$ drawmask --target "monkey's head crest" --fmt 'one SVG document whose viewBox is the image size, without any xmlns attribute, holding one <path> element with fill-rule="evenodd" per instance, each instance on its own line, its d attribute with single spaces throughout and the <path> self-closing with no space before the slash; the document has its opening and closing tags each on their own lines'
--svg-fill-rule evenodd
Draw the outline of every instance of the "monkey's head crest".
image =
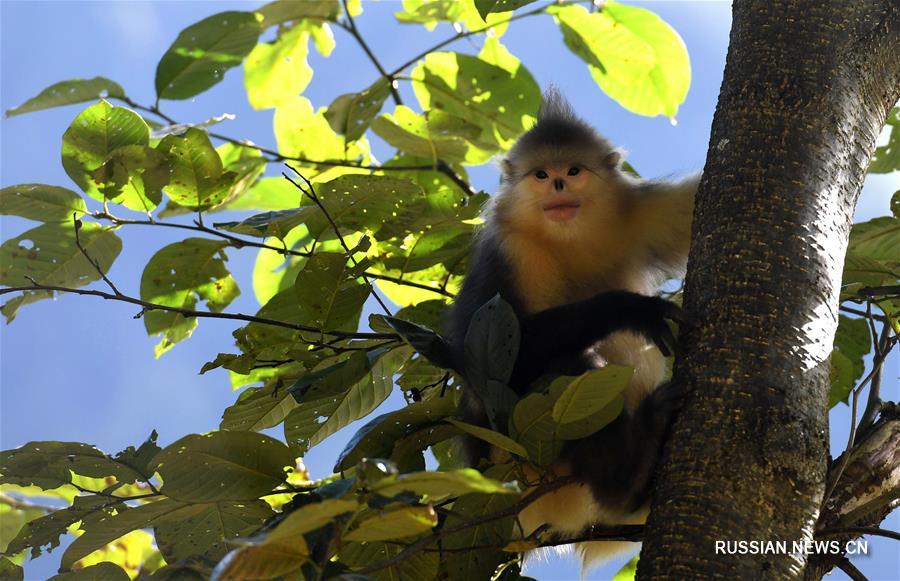
<svg viewBox="0 0 900 581">
<path fill-rule="evenodd" d="M 569 103 L 554 86 L 543 94 L 536 124 L 528 131 L 521 136 L 503 161 L 503 170 L 506 177 L 514 179 L 542 164 L 578 162 L 589 168 L 609 169 L 617 166 L 621 155 L 584 120 L 577 116 Z"/>
</svg>

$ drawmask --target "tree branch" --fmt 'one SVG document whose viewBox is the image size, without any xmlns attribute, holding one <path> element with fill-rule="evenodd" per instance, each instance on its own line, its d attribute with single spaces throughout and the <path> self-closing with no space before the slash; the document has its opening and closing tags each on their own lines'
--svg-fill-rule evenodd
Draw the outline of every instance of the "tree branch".
<svg viewBox="0 0 900 581">
<path fill-rule="evenodd" d="M 345 252 L 346 255 L 356 267 L 358 263 L 340 231 L 338 226 L 319 198 L 311 182 L 301 173 L 295 168 L 288 164 L 288 167 L 302 179 L 307 187 L 305 188 L 290 178 L 286 173 L 282 172 L 283 177 L 296 187 L 305 195 L 313 201 L 327 219 Z M 393 314 L 380 297 L 371 282 L 363 272 L 362 277 L 369 289 L 372 295 L 382 308 L 386 315 L 392 316 Z"/>
<path fill-rule="evenodd" d="M 394 84 L 394 79 L 385 69 L 375 55 L 362 36 L 348 8 L 347 0 L 342 0 L 345 15 L 347 20 L 347 25 L 339 22 L 336 24 L 351 34 L 380 74 L 388 82 L 393 99 L 397 105 L 402 105 L 402 100 Z"/>
<path fill-rule="evenodd" d="M 219 313 L 187 309 L 152 303 L 126 295 L 118 295 L 96 290 L 74 288 L 52 285 L 44 285 L 33 281 L 32 286 L 24 287 L 9 287 L 0 289 L 0 296 L 16 292 L 47 291 L 67 292 L 80 295 L 98 297 L 108 300 L 118 301 L 141 306 L 143 310 L 173 312 L 189 317 L 234 320 L 238 320 L 285 328 L 298 331 L 330 336 L 342 339 L 382 339 L 399 340 L 398 335 L 388 333 L 330 331 L 288 322 L 238 313 Z M 309 343 L 315 345 L 321 344 L 328 346 L 322 342 L 303 339 Z"/>
</svg>

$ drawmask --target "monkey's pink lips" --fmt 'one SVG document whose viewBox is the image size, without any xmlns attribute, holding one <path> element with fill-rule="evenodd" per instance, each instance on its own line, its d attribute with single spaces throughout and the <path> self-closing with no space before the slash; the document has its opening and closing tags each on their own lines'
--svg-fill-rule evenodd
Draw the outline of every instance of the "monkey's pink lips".
<svg viewBox="0 0 900 581">
<path fill-rule="evenodd" d="M 546 217 L 552 221 L 565 221 L 570 220 L 576 216 L 581 204 L 577 198 L 564 196 L 560 196 L 552 199 L 544 203 L 543 208 Z"/>
</svg>

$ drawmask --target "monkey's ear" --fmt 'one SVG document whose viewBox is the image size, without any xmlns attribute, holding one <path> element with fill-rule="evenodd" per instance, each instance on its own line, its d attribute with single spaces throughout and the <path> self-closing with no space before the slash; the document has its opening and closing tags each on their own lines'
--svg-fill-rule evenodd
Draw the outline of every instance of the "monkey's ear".
<svg viewBox="0 0 900 581">
<path fill-rule="evenodd" d="M 501 170 L 504 176 L 508 177 L 512 175 L 514 171 L 514 167 L 511 161 L 507 158 L 502 158 L 499 163 L 500 163 Z"/>
<path fill-rule="evenodd" d="M 620 165 L 622 161 L 622 156 L 621 152 L 614 150 L 606 155 L 603 159 L 603 167 L 610 169 L 617 169 Z"/>
</svg>

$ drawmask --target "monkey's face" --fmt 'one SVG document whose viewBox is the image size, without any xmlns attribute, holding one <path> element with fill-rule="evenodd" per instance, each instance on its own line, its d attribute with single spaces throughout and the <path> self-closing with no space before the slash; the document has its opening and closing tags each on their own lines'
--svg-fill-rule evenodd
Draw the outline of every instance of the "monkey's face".
<svg viewBox="0 0 900 581">
<path fill-rule="evenodd" d="M 575 219 L 585 201 L 587 187 L 591 180 L 589 170 L 577 163 L 555 163 L 540 167 L 530 172 L 526 177 L 528 189 L 540 199 L 540 208 L 545 218 L 552 222 L 564 222 Z"/>
</svg>

